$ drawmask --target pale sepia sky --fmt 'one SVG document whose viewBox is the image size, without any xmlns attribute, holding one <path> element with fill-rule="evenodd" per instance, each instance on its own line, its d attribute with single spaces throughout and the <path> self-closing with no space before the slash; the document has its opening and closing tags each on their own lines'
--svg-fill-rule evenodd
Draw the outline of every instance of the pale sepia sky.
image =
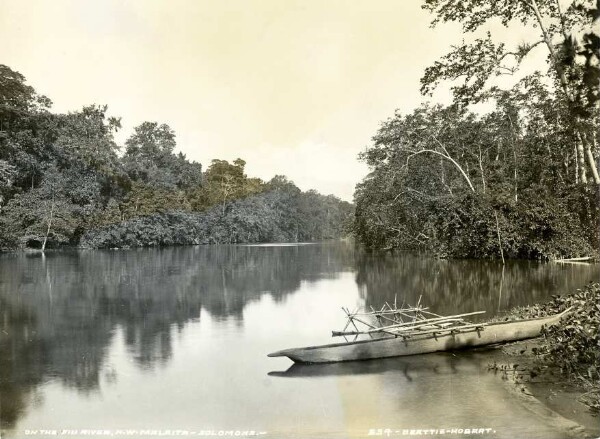
<svg viewBox="0 0 600 439">
<path fill-rule="evenodd" d="M 122 144 L 135 125 L 147 120 L 167 123 L 177 132 L 178 150 L 207 167 L 212 159 L 246 159 L 248 175 L 269 179 L 276 174 L 285 174 L 304 190 L 313 188 L 351 201 L 355 185 L 368 171 L 356 156 L 368 144 L 381 122 L 391 116 L 397 107 L 406 113 L 425 99 L 419 93 L 419 80 L 425 68 L 464 39 L 457 25 L 443 25 L 430 29 L 431 16 L 421 9 L 419 0 L 95 0 L 0 0 L 0 62 L 24 74 L 30 85 L 53 100 L 55 112 L 74 111 L 89 103 L 108 104 L 109 114 L 123 117 L 123 128 L 117 139 Z M 522 37 L 518 31 L 505 32 L 508 39 L 518 42 Z M 441 91 L 435 99 L 447 100 L 447 93 Z"/>
</svg>

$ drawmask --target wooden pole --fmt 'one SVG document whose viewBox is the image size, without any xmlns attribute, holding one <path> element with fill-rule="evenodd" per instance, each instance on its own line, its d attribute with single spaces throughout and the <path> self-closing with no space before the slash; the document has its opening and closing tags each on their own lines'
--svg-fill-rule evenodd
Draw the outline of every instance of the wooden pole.
<svg viewBox="0 0 600 439">
<path fill-rule="evenodd" d="M 432 334 L 438 334 L 446 332 L 452 332 L 459 333 L 466 329 L 483 328 L 488 325 L 485 323 L 478 323 L 476 324 L 468 324 L 451 327 L 443 327 L 430 329 L 420 330 L 417 328 L 408 328 L 411 330 L 404 332 L 394 332 L 387 330 L 374 331 L 375 332 L 383 332 L 392 335 L 407 338 L 417 335 Z M 348 332 L 344 333 L 335 331 L 332 331 L 332 336 L 341 336 L 354 335 L 367 334 L 373 331 L 361 332 Z M 424 326 L 431 326 L 429 325 L 421 325 Z"/>
<path fill-rule="evenodd" d="M 488 324 L 484 323 L 477 324 L 473 324 L 465 325 L 453 328 L 434 329 L 430 330 L 420 331 L 416 331 L 406 336 L 422 335 L 429 334 L 438 334 L 442 332 L 459 333 L 466 329 L 477 330 L 477 328 L 483 329 Z"/>
<path fill-rule="evenodd" d="M 433 315 L 435 317 L 444 317 L 442 316 L 437 314 L 429 311 L 425 311 L 429 308 L 424 308 L 423 311 L 425 314 Z"/>
<path fill-rule="evenodd" d="M 365 331 L 360 331 L 357 329 L 358 332 L 365 334 L 380 332 L 385 332 L 389 330 L 399 328 L 403 328 L 414 329 L 415 326 L 425 326 L 434 322 L 439 323 L 446 321 L 457 320 L 461 317 L 483 314 L 486 311 L 477 311 L 475 312 L 467 313 L 456 315 L 451 316 L 434 318 L 430 319 L 424 319 L 417 322 L 409 322 L 392 325 L 387 326 L 379 328 L 375 328 L 371 325 L 365 323 L 360 320 L 356 319 L 358 321 L 366 325 L 371 327 L 372 329 Z M 348 334 L 343 332 L 335 331 L 331 332 L 336 336 L 344 334 Z"/>
<path fill-rule="evenodd" d="M 355 320 L 369 327 L 375 329 L 379 329 L 374 326 L 362 320 L 355 317 L 353 317 L 353 320 Z M 381 327 L 384 328 L 388 328 L 386 327 Z"/>
<path fill-rule="evenodd" d="M 348 322 L 352 324 L 356 330 L 357 331 L 359 331 L 358 327 L 355 324 L 352 317 L 349 312 L 350 311 L 344 308 L 343 306 L 342 309 L 347 314 Z M 348 326 L 347 324 L 346 327 Z"/>
<path fill-rule="evenodd" d="M 408 308 L 393 309 L 387 310 L 383 310 L 377 311 L 373 309 L 372 312 L 368 312 L 358 313 L 358 311 L 355 315 L 363 316 L 377 314 L 395 314 L 399 312 L 410 312 L 423 311 L 429 309 L 428 307 L 423 307 L 418 309 L 410 307 Z"/>
<path fill-rule="evenodd" d="M 505 267 L 503 264 L 502 270 L 500 284 L 499 289 L 499 293 L 498 306 L 497 311 L 499 311 L 500 310 L 502 294 L 503 283 L 504 277 Z"/>
<path fill-rule="evenodd" d="M 500 234 L 499 225 L 498 219 L 497 212 L 494 212 L 496 222 L 497 236 L 503 265 L 505 264 L 505 262 L 502 245 L 501 242 Z"/>
</svg>

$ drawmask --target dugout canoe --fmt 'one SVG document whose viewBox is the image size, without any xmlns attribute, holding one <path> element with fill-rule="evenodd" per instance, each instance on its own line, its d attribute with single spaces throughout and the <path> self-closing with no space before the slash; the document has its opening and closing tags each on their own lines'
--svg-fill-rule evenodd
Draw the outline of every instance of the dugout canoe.
<svg viewBox="0 0 600 439">
<path fill-rule="evenodd" d="M 556 324 L 571 310 L 567 309 L 561 313 L 549 316 L 524 320 L 506 321 L 476 324 L 471 325 L 467 328 L 440 330 L 423 334 L 413 333 L 409 335 L 385 336 L 381 338 L 288 349 L 283 350 L 268 354 L 269 358 L 285 356 L 297 363 L 324 363 L 363 360 L 421 354 L 470 348 L 534 338 L 540 335 L 543 327 Z"/>
</svg>

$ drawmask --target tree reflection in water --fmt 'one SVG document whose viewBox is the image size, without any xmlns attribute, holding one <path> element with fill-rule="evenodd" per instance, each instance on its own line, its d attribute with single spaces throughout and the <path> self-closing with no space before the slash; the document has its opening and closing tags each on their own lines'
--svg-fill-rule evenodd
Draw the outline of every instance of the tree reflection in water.
<svg viewBox="0 0 600 439">
<path fill-rule="evenodd" d="M 581 285 L 598 274 L 596 268 L 510 261 L 504 268 L 496 262 L 435 260 L 416 256 L 393 254 L 379 255 L 364 253 L 349 243 L 338 243 L 293 246 L 207 246 L 117 251 L 78 251 L 49 253 L 45 256 L 17 253 L 0 255 L 0 429 L 12 428 L 31 402 L 39 385 L 49 380 L 62 382 L 64 386 L 86 393 L 96 392 L 104 375 L 119 373 L 106 364 L 106 356 L 118 330 L 122 333 L 129 353 L 139 367 L 145 369 L 159 368 L 167 364 L 173 353 L 172 337 L 183 330 L 187 323 L 199 320 L 205 312 L 217 321 L 229 319 L 242 326 L 245 308 L 267 294 L 277 306 L 286 307 L 286 298 L 299 290 L 302 283 L 336 278 L 342 272 L 355 272 L 357 288 L 343 293 L 353 300 L 359 299 L 368 306 L 380 307 L 383 302 L 404 301 L 415 304 L 421 295 L 422 302 L 438 313 L 455 313 L 484 309 L 490 315 L 513 306 L 543 300 L 555 293 L 563 293 Z"/>
<path fill-rule="evenodd" d="M 9 254 L 0 256 L 0 428 L 11 428 L 25 407 L 28 396 L 32 389 L 46 379 L 57 379 L 81 392 L 90 392 L 98 388 L 105 358 L 116 328 L 122 328 L 128 349 L 140 368 L 151 368 L 167 362 L 172 354 L 172 338 L 174 331 L 181 331 L 187 322 L 200 319 L 202 309 L 217 319 L 232 318 L 242 323 L 244 306 L 267 293 L 277 303 L 299 288 L 301 282 L 333 277 L 341 271 L 351 271 L 353 263 L 353 247 L 326 244 L 294 246 L 206 246 L 122 251 L 93 251 L 49 253 L 45 256 L 22 254 Z"/>
<path fill-rule="evenodd" d="M 486 319 L 510 308 L 546 300 L 553 294 L 563 294 L 581 286 L 598 277 L 598 267 L 591 265 L 574 265 L 525 261 L 507 261 L 506 265 L 493 261 L 469 260 L 445 260 L 429 258 L 408 254 L 380 254 L 358 253 L 356 263 L 356 281 L 360 288 L 360 293 L 367 307 L 380 308 L 386 301 L 391 304 L 395 300 L 413 305 L 421 299 L 421 304 L 427 306 L 434 312 L 444 315 L 483 310 L 487 311 L 479 319 Z"/>
</svg>

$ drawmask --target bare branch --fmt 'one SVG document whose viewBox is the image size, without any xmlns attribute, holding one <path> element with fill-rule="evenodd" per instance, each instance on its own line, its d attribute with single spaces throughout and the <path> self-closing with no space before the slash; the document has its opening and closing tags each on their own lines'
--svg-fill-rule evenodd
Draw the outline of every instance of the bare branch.
<svg viewBox="0 0 600 439">
<path fill-rule="evenodd" d="M 406 167 L 410 159 L 415 156 L 424 153 L 432 153 L 440 156 L 448 160 L 455 165 L 455 166 L 461 173 L 472 191 L 476 192 L 474 187 L 471 181 L 466 173 L 457 161 L 452 158 L 446 148 L 435 136 L 431 136 L 441 147 L 444 151 L 444 153 L 433 149 L 424 149 L 414 152 L 406 158 Z"/>
</svg>

